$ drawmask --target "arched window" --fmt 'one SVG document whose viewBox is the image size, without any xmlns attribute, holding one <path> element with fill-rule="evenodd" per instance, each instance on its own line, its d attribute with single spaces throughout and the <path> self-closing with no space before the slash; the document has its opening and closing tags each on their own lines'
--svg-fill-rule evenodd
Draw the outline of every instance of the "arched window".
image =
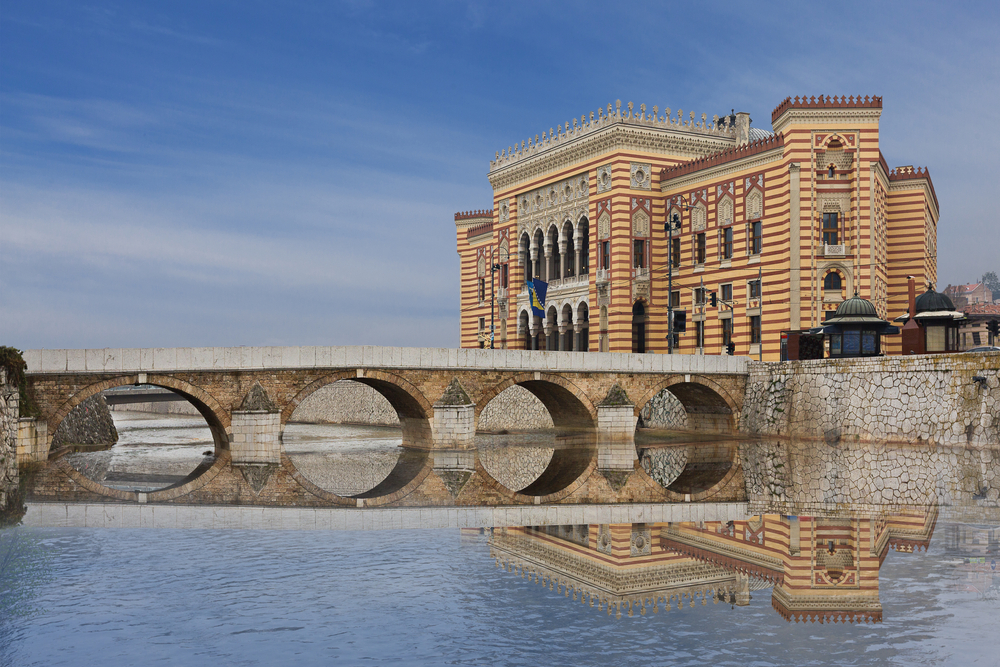
<svg viewBox="0 0 1000 667">
<path fill-rule="evenodd" d="M 824 290 L 831 291 L 840 291 L 842 288 L 842 283 L 841 276 L 835 272 L 829 272 L 824 279 Z"/>
</svg>

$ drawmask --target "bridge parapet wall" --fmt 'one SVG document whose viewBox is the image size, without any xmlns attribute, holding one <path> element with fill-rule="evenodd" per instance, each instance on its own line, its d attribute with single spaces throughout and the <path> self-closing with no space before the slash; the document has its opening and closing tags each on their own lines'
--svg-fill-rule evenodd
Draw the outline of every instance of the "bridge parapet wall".
<svg viewBox="0 0 1000 667">
<path fill-rule="evenodd" d="M 922 442 L 951 445 L 995 445 L 1000 443 L 1000 352 L 985 353 L 804 361 L 798 362 L 751 362 L 741 420 L 741 430 L 752 434 L 826 439 L 831 442 L 843 439 L 873 442 Z"/>
<path fill-rule="evenodd" d="M 638 373 L 745 374 L 750 360 L 746 357 L 579 352 L 565 352 L 364 346 L 304 347 L 117 348 L 91 349 L 29 350 L 23 354 L 29 374 L 174 372 L 179 371 L 223 371 L 367 367 L 391 369 L 475 369 L 507 371 L 615 372 Z"/>
</svg>

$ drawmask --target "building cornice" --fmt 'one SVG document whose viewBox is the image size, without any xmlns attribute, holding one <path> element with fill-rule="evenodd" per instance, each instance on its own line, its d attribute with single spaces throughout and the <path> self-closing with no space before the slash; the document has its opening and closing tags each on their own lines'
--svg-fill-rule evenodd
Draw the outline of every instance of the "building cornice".
<svg viewBox="0 0 1000 667">
<path fill-rule="evenodd" d="M 744 158 L 738 158 L 726 163 L 717 165 L 673 179 L 661 181 L 661 193 L 671 193 L 682 191 L 695 184 L 700 184 L 707 180 L 722 179 L 738 172 L 757 169 L 774 162 L 782 160 L 784 156 L 784 146 L 779 147 Z"/>
<path fill-rule="evenodd" d="M 620 151 L 630 151 L 691 159 L 718 152 L 735 144 L 735 136 L 730 130 L 716 130 L 710 126 L 659 124 L 649 121 L 614 119 L 595 129 L 581 130 L 557 137 L 548 144 L 536 144 L 525 149 L 523 158 L 516 152 L 514 157 L 491 162 L 490 180 L 495 192 L 507 190 L 550 174 L 560 172 L 608 153 Z"/>
</svg>

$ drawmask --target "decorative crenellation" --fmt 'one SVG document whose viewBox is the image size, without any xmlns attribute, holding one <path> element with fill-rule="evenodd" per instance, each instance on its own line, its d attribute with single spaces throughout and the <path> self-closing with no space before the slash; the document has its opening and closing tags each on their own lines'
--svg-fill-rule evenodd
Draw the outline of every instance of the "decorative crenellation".
<svg viewBox="0 0 1000 667">
<path fill-rule="evenodd" d="M 782 148 L 784 144 L 784 134 L 778 134 L 762 139 L 748 143 L 700 158 L 662 169 L 660 175 L 661 182 L 705 169 L 710 167 L 759 154 L 773 149 Z"/>
<path fill-rule="evenodd" d="M 924 167 L 901 166 L 888 171 L 888 177 L 890 181 L 902 181 L 914 179 L 926 179 L 936 207 L 938 203 L 932 180 L 928 168 Z M 884 157 L 882 160 L 884 164 Z"/>
<path fill-rule="evenodd" d="M 454 217 L 455 221 L 466 220 L 480 218 L 493 218 L 493 209 L 482 209 L 480 210 L 475 210 L 463 212 L 457 212 Z"/>
<path fill-rule="evenodd" d="M 493 232 L 493 222 L 490 220 L 483 223 L 469 227 L 466 231 L 466 239 L 470 239 L 479 236 Z"/>
<path fill-rule="evenodd" d="M 622 109 L 621 101 L 617 100 L 614 109 L 609 102 L 607 109 L 599 108 L 596 115 L 592 112 L 581 115 L 578 122 L 576 118 L 549 130 L 496 153 L 495 159 L 490 162 L 490 170 L 504 167 L 554 147 L 614 125 L 625 124 L 670 130 L 681 130 L 688 132 L 730 138 L 735 137 L 735 127 L 728 123 L 727 116 L 714 115 L 709 123 L 707 114 L 702 113 L 698 121 L 692 110 L 685 122 L 682 108 L 677 110 L 676 115 L 672 115 L 672 109 L 667 106 L 661 116 L 658 106 L 653 106 L 649 113 L 645 104 L 640 104 L 637 113 L 632 102 L 628 102 L 626 111 Z"/>
<path fill-rule="evenodd" d="M 820 95 L 819 97 L 813 96 L 809 97 L 805 96 L 788 97 L 775 108 L 772 113 L 772 123 L 778 119 L 784 112 L 790 109 L 852 108 L 882 108 L 882 96 L 852 96 L 848 97 L 844 96 L 826 96 Z"/>
<path fill-rule="evenodd" d="M 550 545 L 538 539 L 495 532 L 490 540 L 491 554 L 499 568 L 532 581 L 584 604 L 604 610 L 620 619 L 623 611 L 630 617 L 636 611 L 645 616 L 649 607 L 655 614 L 661 605 L 667 610 L 695 606 L 697 600 L 704 606 L 710 599 L 713 603 L 730 598 L 745 588 L 745 581 L 718 566 L 687 561 L 642 564 L 624 568 Z"/>
</svg>

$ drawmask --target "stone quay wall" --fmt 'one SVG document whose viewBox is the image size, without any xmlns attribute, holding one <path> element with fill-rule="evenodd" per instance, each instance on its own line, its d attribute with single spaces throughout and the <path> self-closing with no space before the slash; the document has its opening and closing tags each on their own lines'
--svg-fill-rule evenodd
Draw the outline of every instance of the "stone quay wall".
<svg viewBox="0 0 1000 667">
<path fill-rule="evenodd" d="M 0 517 L 4 514 L 8 507 L 8 503 L 14 496 L 19 482 L 16 452 L 19 421 L 19 397 L 18 388 L 12 384 L 8 384 L 5 369 L 0 368 Z"/>
<path fill-rule="evenodd" d="M 817 441 L 767 440 L 759 442 L 744 441 L 739 448 L 752 512 L 803 515 L 849 512 L 878 514 L 930 506 L 997 510 L 1000 506 L 1000 451 L 995 448 L 854 442 L 841 442 L 831 445 Z"/>
<path fill-rule="evenodd" d="M 1000 352 L 781 362 L 751 362 L 741 421 L 741 430 L 750 434 L 824 439 L 828 442 L 851 441 L 920 443 L 942 445 L 984 446 L 1000 444 Z"/>
</svg>

